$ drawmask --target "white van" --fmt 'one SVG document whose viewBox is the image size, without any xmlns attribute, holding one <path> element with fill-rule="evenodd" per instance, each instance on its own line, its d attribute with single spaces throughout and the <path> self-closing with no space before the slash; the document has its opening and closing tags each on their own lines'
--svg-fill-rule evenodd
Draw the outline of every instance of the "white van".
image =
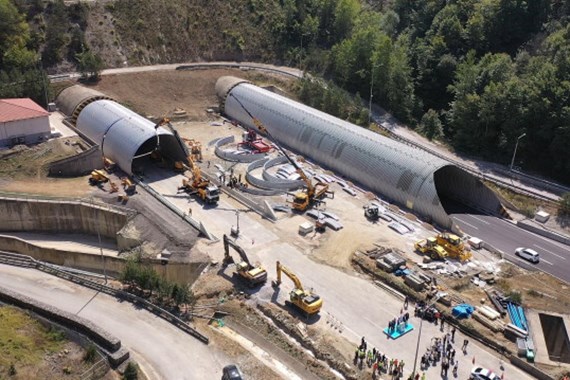
<svg viewBox="0 0 570 380">
<path fill-rule="evenodd" d="M 539 254 L 535 251 L 529 248 L 525 248 L 521 247 L 515 250 L 515 254 L 520 257 L 534 263 L 538 263 L 539 261 Z"/>
</svg>

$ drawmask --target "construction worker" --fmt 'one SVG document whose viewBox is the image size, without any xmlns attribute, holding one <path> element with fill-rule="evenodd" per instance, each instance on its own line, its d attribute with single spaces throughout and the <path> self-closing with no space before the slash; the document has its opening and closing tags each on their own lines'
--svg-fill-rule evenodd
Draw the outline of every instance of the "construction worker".
<svg viewBox="0 0 570 380">
<path fill-rule="evenodd" d="M 359 350 L 361 349 L 357 346 L 355 350 L 354 363 L 356 365 L 358 360 L 359 354 Z"/>
<path fill-rule="evenodd" d="M 421 380 L 426 380 L 426 376 L 425 372 L 423 372 L 421 378 Z"/>
</svg>

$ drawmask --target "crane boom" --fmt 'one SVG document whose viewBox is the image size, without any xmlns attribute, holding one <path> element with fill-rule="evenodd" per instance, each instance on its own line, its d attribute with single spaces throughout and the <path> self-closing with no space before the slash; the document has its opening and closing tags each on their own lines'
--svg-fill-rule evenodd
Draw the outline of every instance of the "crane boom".
<svg viewBox="0 0 570 380">
<path fill-rule="evenodd" d="M 315 191 L 312 182 L 306 175 L 302 168 L 291 158 L 289 156 L 281 146 L 258 118 L 254 117 L 239 99 L 230 92 L 229 96 L 232 96 L 252 120 L 253 123 L 259 131 L 267 135 L 270 139 L 276 145 L 278 149 L 294 167 L 301 178 L 305 183 L 307 187 L 307 194 L 311 197 L 313 196 Z"/>
</svg>

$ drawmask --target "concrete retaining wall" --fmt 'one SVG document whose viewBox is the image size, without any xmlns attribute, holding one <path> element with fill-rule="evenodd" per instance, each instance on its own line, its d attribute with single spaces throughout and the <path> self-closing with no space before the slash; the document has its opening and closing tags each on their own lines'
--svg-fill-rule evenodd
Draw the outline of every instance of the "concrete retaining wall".
<svg viewBox="0 0 570 380">
<path fill-rule="evenodd" d="M 570 245 L 570 237 L 562 235 L 552 231 L 534 225 L 524 221 L 517 222 L 517 226 L 521 227 L 521 228 L 549 238 L 567 245 Z"/>
<path fill-rule="evenodd" d="M 0 287 L 0 300 L 7 303 L 32 311 L 50 320 L 61 324 L 85 335 L 98 344 L 107 350 L 114 352 L 118 350 L 121 346 L 121 342 L 118 338 L 97 326 L 91 322 L 83 318 L 35 300 L 18 293 L 2 287 Z"/>
<path fill-rule="evenodd" d="M 103 168 L 103 163 L 102 154 L 98 146 L 92 146 L 91 148 L 74 156 L 65 158 L 51 163 L 49 166 L 49 175 L 55 177 L 73 177 L 82 176 L 88 174 L 93 170 Z"/>
<path fill-rule="evenodd" d="M 510 355 L 510 362 L 515 366 L 520 368 L 531 375 L 540 380 L 554 380 L 554 378 L 548 374 L 544 372 L 535 366 L 521 359 L 514 355 Z"/>
<path fill-rule="evenodd" d="M 103 273 L 103 261 L 100 255 L 81 253 L 37 246 L 21 239 L 9 236 L 0 235 L 0 250 L 26 255 L 38 260 L 58 265 L 70 267 L 99 273 Z M 162 265 L 158 260 L 149 260 L 147 263 L 168 280 L 182 285 L 194 282 L 198 277 L 207 264 L 203 262 L 189 263 L 170 263 L 166 265 Z M 107 274 L 116 277 L 121 273 L 125 265 L 125 259 L 111 256 L 104 256 L 104 264 Z"/>
<path fill-rule="evenodd" d="M 115 239 L 116 235 L 127 222 L 128 218 L 127 214 L 111 208 L 77 201 L 28 199 L 0 197 L 0 231 L 8 231 L 12 232 L 27 231 L 65 233 L 69 234 L 78 233 L 95 235 L 99 233 L 103 236 Z"/>
</svg>

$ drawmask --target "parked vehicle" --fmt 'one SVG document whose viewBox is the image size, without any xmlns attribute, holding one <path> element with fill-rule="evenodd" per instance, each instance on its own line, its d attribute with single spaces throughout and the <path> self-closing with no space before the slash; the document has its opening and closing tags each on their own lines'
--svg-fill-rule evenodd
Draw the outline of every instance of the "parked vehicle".
<svg viewBox="0 0 570 380">
<path fill-rule="evenodd" d="M 515 254 L 520 257 L 533 263 L 538 263 L 539 261 L 539 254 L 535 251 L 529 248 L 520 247 L 515 250 Z"/>
<path fill-rule="evenodd" d="M 224 367 L 223 370 L 222 380 L 244 380 L 244 378 L 241 372 L 237 366 L 232 364 Z"/>
<path fill-rule="evenodd" d="M 500 377 L 490 370 L 485 368 L 479 367 L 474 367 L 471 372 L 470 379 L 475 380 L 501 380 Z"/>
</svg>

